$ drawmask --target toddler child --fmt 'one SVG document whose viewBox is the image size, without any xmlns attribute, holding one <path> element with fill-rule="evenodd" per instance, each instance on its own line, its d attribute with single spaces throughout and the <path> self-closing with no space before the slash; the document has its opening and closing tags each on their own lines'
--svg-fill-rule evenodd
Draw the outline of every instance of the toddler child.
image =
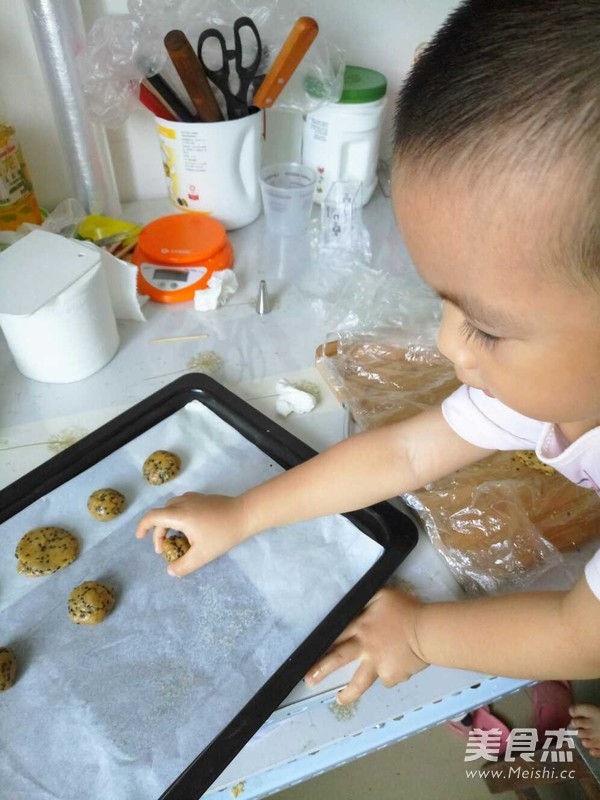
<svg viewBox="0 0 600 800">
<path fill-rule="evenodd" d="M 452 362 L 463 385 L 441 405 L 408 420 L 349 438 L 301 465 L 236 497 L 185 494 L 144 515 L 136 531 L 140 538 L 152 530 L 158 552 L 169 528 L 184 532 L 192 544 L 188 553 L 168 567 L 172 575 L 185 576 L 259 531 L 323 515 L 348 512 L 418 488 L 499 449 L 535 449 L 538 457 L 578 484 L 600 492 L 600 110 L 600 4 L 595 0 L 466 0 L 452 14 L 414 66 L 400 94 L 396 112 L 392 200 L 397 223 L 418 271 L 444 302 L 438 349 Z M 432 664 L 525 679 L 586 679 L 600 676 L 600 552 L 596 553 L 571 591 L 550 591 L 429 604 L 390 588 L 380 591 L 305 678 L 310 685 L 357 658 L 359 667 L 338 698 L 343 704 L 355 700 L 378 678 L 389 687 Z M 599 748 L 597 715 L 594 748 Z"/>
</svg>

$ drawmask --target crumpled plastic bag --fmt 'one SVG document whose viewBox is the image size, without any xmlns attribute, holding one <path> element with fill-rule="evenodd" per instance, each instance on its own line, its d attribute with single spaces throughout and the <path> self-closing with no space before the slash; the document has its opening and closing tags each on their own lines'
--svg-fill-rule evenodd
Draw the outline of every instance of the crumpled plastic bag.
<svg viewBox="0 0 600 800">
<path fill-rule="evenodd" d="M 591 490 L 581 488 L 539 461 L 532 452 L 499 452 L 404 497 L 405 501 L 419 513 L 431 541 L 467 593 L 474 595 L 521 590 L 561 561 L 561 552 L 575 549 L 600 534 L 600 498 Z M 317 367 L 352 417 L 355 429 L 364 430 L 402 420 L 440 402 L 458 386 L 452 366 L 421 333 L 423 326 L 341 333 L 318 350 Z"/>
<path fill-rule="evenodd" d="M 448 361 L 442 357 L 435 346 L 427 343 L 427 337 L 398 329 L 383 329 L 372 333 L 343 333 L 320 348 L 317 357 L 317 366 L 338 398 L 348 409 L 354 424 L 360 431 L 405 419 L 440 402 L 460 385 Z"/>
</svg>

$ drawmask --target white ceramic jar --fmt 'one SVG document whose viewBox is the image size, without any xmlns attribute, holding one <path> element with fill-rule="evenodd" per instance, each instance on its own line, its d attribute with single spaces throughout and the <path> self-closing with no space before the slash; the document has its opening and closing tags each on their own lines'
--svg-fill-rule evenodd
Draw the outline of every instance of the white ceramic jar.
<svg viewBox="0 0 600 800">
<path fill-rule="evenodd" d="M 302 160 L 304 164 L 313 168 L 317 174 L 314 200 L 318 203 L 322 202 L 332 184 L 336 181 L 359 180 L 362 184 L 362 205 L 366 204 L 371 197 L 377 182 L 376 176 L 383 114 L 386 102 L 387 82 L 385 76 L 373 70 L 356 66 L 346 66 L 343 90 L 339 102 L 325 105 L 307 115 L 304 123 Z"/>
</svg>

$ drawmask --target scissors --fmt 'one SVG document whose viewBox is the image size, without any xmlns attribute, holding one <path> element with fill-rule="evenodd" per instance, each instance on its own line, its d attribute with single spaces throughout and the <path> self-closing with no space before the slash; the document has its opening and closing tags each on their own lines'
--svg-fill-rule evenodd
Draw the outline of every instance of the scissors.
<svg viewBox="0 0 600 800">
<path fill-rule="evenodd" d="M 262 54 L 262 42 L 258 31 L 252 19 L 248 17 L 239 17 L 233 25 L 234 39 L 234 50 L 228 49 L 224 36 L 218 29 L 212 28 L 202 32 L 199 38 L 197 48 L 198 57 L 206 74 L 223 94 L 225 100 L 228 119 L 237 119 L 249 114 L 248 98 L 248 91 L 257 74 Z M 222 64 L 218 69 L 212 69 L 207 66 L 202 54 L 205 43 L 212 38 L 217 40 L 221 50 Z M 256 40 L 256 54 L 253 60 L 248 66 L 244 66 L 243 59 L 244 53 L 240 33 L 243 28 L 249 28 Z M 236 74 L 239 80 L 239 88 L 234 92 L 230 83 L 230 61 L 234 61 Z"/>
</svg>

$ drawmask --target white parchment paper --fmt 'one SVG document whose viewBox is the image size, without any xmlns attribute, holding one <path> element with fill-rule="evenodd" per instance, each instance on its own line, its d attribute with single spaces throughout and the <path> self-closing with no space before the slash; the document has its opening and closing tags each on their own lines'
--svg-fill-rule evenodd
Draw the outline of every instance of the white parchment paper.
<svg viewBox="0 0 600 800">
<path fill-rule="evenodd" d="M 0 560 L 0 645 L 14 648 L 20 671 L 14 687 L 0 695 L 0 783 L 2 800 L 82 800 L 150 800 L 159 796 L 201 750 L 210 743 L 381 554 L 383 549 L 342 517 L 330 517 L 263 533 L 185 579 L 169 577 L 164 560 L 154 553 L 150 539 L 139 541 L 134 538 L 135 524 L 146 508 L 162 504 L 169 496 L 190 490 L 236 494 L 282 471 L 265 454 L 199 402 L 193 402 L 119 450 L 18 514 L 2 526 Z M 81 551 L 75 563 L 51 576 L 33 579 L 17 575 L 14 549 L 25 531 L 43 525 L 63 526 L 80 537 Z M 99 580 L 114 588 L 118 602 L 106 622 L 89 628 L 72 624 L 67 617 L 67 595 L 83 580 Z M 155 449 L 171 449 L 183 458 L 182 474 L 161 488 L 147 485 L 141 477 L 141 464 Z M 128 510 L 115 521 L 98 523 L 88 515 L 86 504 L 89 493 L 104 486 L 119 489 L 128 498 Z"/>
</svg>

